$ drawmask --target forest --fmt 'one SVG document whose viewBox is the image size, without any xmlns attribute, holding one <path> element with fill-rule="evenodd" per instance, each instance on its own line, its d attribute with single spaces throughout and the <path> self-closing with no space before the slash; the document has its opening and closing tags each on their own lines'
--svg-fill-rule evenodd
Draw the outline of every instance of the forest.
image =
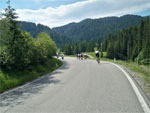
<svg viewBox="0 0 150 113">
<path fill-rule="evenodd" d="M 77 54 L 83 52 L 94 52 L 95 48 L 102 52 L 107 52 L 107 58 L 114 58 L 124 60 L 130 60 L 134 61 L 145 62 L 143 63 L 149 62 L 150 52 L 149 47 L 150 41 L 149 36 L 150 38 L 150 26 L 149 21 L 150 21 L 149 17 L 143 17 L 132 15 L 126 15 L 119 18 L 117 17 L 110 17 L 99 19 L 91 20 L 93 19 L 87 19 L 82 21 L 78 23 L 73 23 L 60 27 L 51 29 L 48 27 L 41 24 L 37 24 L 29 22 L 20 21 L 20 22 L 16 21 L 17 17 L 14 9 L 9 6 L 5 9 L 5 13 L 2 15 L 6 18 L 0 20 L 0 28 L 1 32 L 0 37 L 0 47 L 1 45 L 0 52 L 1 52 L 0 59 L 0 64 L 2 68 L 12 69 L 10 68 L 19 69 L 23 69 L 27 66 L 46 62 L 47 59 L 52 57 L 55 53 L 57 48 L 58 48 L 67 55 Z M 82 32 L 84 37 L 77 36 Z M 101 33 L 98 36 L 97 33 Z M 132 21 L 132 26 L 130 25 Z M 77 38 L 72 38 L 75 36 Z M 69 32 L 70 34 L 66 33 Z"/>
<path fill-rule="evenodd" d="M 90 41 L 91 39 L 95 41 L 101 40 L 100 41 L 102 42 L 105 36 L 106 35 L 112 32 L 113 33 L 117 32 L 117 31 L 130 26 L 132 25 L 136 25 L 137 26 L 139 24 L 140 20 L 146 18 L 144 17 L 143 17 L 135 15 L 123 15 L 125 16 L 117 17 L 113 16 L 111 17 L 107 17 L 95 19 L 87 19 L 80 21 L 82 22 L 75 23 L 71 23 L 60 27 L 56 27 L 51 30 L 53 30 L 58 33 L 60 33 L 66 36 L 70 39 L 74 41 L 85 41 L 83 40 Z"/>
<path fill-rule="evenodd" d="M 47 26 L 41 24 L 37 24 L 36 26 L 36 24 L 31 22 L 19 21 L 18 23 L 21 27 L 20 29 L 24 31 L 26 31 L 30 33 L 33 38 L 36 38 L 39 33 L 41 32 L 45 32 L 49 35 L 50 35 L 53 41 L 55 41 L 56 45 L 58 48 L 65 44 L 70 43 L 71 43 L 71 40 L 66 36 L 62 34 L 56 32 Z"/>
<path fill-rule="evenodd" d="M 137 26 L 131 26 L 128 28 L 118 31 L 115 35 L 111 33 L 105 37 L 105 38 L 102 44 L 103 48 L 103 51 L 107 51 L 107 57 L 110 58 L 115 58 L 123 60 L 128 60 L 135 61 L 141 63 L 146 64 L 150 62 L 150 19 L 148 16 L 145 20 L 141 20 L 140 24 Z"/>
<path fill-rule="evenodd" d="M 114 59 L 114 58 L 122 60 L 126 60 L 135 61 L 139 63 L 140 64 L 146 64 L 150 62 L 150 18 L 148 17 L 145 19 L 141 20 L 138 26 L 134 25 L 127 28 L 125 28 L 116 32 L 117 33 L 111 33 L 105 36 L 104 40 L 103 41 L 97 40 L 99 41 L 95 41 L 91 39 L 90 41 L 85 41 L 87 40 L 75 42 L 71 44 L 68 44 L 62 47 L 60 51 L 64 51 L 67 55 L 75 54 L 83 52 L 94 52 L 94 48 L 98 49 L 101 52 L 107 52 L 107 58 Z"/>
</svg>

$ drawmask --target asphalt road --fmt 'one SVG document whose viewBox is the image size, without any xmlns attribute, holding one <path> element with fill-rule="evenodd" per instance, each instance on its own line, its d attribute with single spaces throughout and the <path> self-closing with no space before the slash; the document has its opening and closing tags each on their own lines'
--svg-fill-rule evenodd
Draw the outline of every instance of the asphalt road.
<svg viewBox="0 0 150 113">
<path fill-rule="evenodd" d="M 113 65 L 106 62 L 102 62 L 98 65 L 96 61 L 90 60 L 78 60 L 74 58 L 65 58 L 63 66 L 59 69 L 50 74 L 47 75 L 37 80 L 27 84 L 26 85 L 16 89 L 4 94 L 0 95 L 0 113 L 144 113 L 140 103 L 133 89 L 124 74 L 120 69 Z"/>
</svg>

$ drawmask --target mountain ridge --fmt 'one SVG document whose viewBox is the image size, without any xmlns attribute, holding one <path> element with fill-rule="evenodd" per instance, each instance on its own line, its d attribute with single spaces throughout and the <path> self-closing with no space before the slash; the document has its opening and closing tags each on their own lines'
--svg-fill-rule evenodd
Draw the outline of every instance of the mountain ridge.
<svg viewBox="0 0 150 113">
<path fill-rule="evenodd" d="M 112 32 L 113 33 L 117 32 L 117 31 L 130 26 L 134 25 L 138 25 L 141 19 L 145 18 L 144 17 L 136 15 L 128 15 L 130 14 L 118 17 L 113 16 L 111 17 L 107 17 L 95 19 L 86 19 L 81 21 L 77 23 L 70 23 L 66 25 L 59 27 L 52 28 L 55 32 L 60 33 L 66 36 L 72 40 L 80 40 L 78 41 L 84 40 L 88 41 L 92 39 L 94 40 L 98 40 L 103 41 L 103 40 L 105 36 L 106 35 Z"/>
<path fill-rule="evenodd" d="M 51 37 L 55 42 L 57 46 L 57 47 L 61 47 L 60 46 L 69 42 L 70 43 L 71 42 L 69 38 L 64 35 L 59 33 L 57 33 L 47 26 L 45 25 L 40 24 L 36 24 L 32 22 L 20 21 L 19 23 L 21 26 L 21 30 L 24 30 L 30 33 L 33 38 L 36 38 L 39 33 L 41 32 L 45 32 L 51 36 Z"/>
</svg>

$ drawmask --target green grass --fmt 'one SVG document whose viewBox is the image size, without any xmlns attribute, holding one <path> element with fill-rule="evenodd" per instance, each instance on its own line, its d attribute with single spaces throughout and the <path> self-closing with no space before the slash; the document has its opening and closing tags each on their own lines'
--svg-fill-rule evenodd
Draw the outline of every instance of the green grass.
<svg viewBox="0 0 150 113">
<path fill-rule="evenodd" d="M 138 76 L 144 79 L 147 84 L 150 83 L 150 67 L 143 65 L 139 65 L 134 62 L 128 62 L 117 60 L 119 61 L 116 61 L 117 64 L 124 65 L 125 66 L 134 72 L 136 72 Z"/>
<path fill-rule="evenodd" d="M 88 52 L 86 53 L 94 58 L 92 59 L 96 59 L 95 53 L 93 52 Z M 103 57 L 106 57 L 107 53 L 105 52 L 103 52 Z M 101 58 L 101 52 L 100 55 L 101 60 L 102 59 L 104 58 Z"/>
<path fill-rule="evenodd" d="M 134 62 L 128 62 L 117 60 L 119 61 L 114 62 L 116 63 L 124 66 L 128 68 L 132 71 L 136 73 L 136 75 L 143 79 L 144 79 L 145 89 L 146 93 L 150 94 L 150 67 L 148 66 L 142 65 L 138 65 Z"/>
<path fill-rule="evenodd" d="M 76 55 L 65 55 L 65 57 L 76 57 Z"/>
<path fill-rule="evenodd" d="M 41 65 L 39 65 L 33 66 L 27 69 L 25 69 L 22 71 L 14 71 L 16 72 L 12 71 L 0 70 L 0 93 L 1 93 L 8 90 L 24 84 L 28 82 L 29 81 L 36 79 L 39 77 L 44 75 L 53 71 L 62 65 L 62 62 L 60 60 L 56 59 L 49 59 L 45 64 Z M 57 67 L 56 65 L 57 62 Z"/>
</svg>

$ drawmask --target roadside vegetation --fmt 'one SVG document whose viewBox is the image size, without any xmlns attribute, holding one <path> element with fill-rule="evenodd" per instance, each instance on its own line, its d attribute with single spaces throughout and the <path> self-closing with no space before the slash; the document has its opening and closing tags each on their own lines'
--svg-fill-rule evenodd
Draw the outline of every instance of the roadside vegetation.
<svg viewBox="0 0 150 113">
<path fill-rule="evenodd" d="M 146 93 L 150 95 L 150 66 L 146 65 L 138 65 L 137 63 L 130 61 L 126 62 L 128 61 L 117 60 L 119 61 L 114 62 L 116 63 L 124 66 L 129 69 L 133 72 L 135 72 L 137 76 L 144 80 L 144 89 Z"/>
<path fill-rule="evenodd" d="M 122 30 L 115 34 L 110 33 L 108 36 L 106 36 L 104 40 L 102 46 L 103 44 L 103 50 L 108 52 L 107 57 L 108 58 L 112 58 L 110 59 L 116 58 L 122 60 L 130 60 L 136 62 L 137 62 L 140 64 L 149 65 L 150 63 L 150 38 L 149 40 L 150 34 L 150 19 L 148 16 L 145 20 L 141 20 L 139 26 L 132 26 L 128 28 Z"/>
<path fill-rule="evenodd" d="M 148 17 L 146 17 L 143 21 L 142 19 L 138 26 L 130 26 L 129 28 L 125 28 L 113 34 L 114 33 L 111 33 L 105 36 L 105 38 L 103 41 L 97 40 L 96 41 L 92 40 L 93 38 L 91 37 L 91 40 L 87 41 L 86 40 L 76 41 L 72 42 L 71 44 L 69 43 L 60 49 L 67 55 L 74 55 L 78 53 L 89 52 L 94 52 L 96 47 L 96 49 L 102 54 L 103 57 L 103 51 L 107 52 L 107 56 L 106 57 L 110 59 L 114 59 L 114 58 L 122 60 L 129 60 L 134 62 L 138 62 L 140 64 L 149 65 L 150 63 L 150 46 L 149 48 L 150 42 L 149 38 L 150 36 L 150 18 Z"/>
<path fill-rule="evenodd" d="M 33 80 L 38 78 L 44 75 L 53 71 L 62 65 L 62 62 L 60 60 L 53 58 L 54 59 L 49 59 L 46 63 L 42 64 L 34 65 L 24 69 L 25 70 L 20 71 L 20 70 L 13 71 L 11 70 L 7 71 L 9 70 L 0 70 L 0 93 L 1 93 L 10 89 L 17 87 L 26 83 Z"/>
<path fill-rule="evenodd" d="M 62 64 L 61 61 L 59 61 L 53 58 L 53 57 L 56 53 L 56 45 L 55 43 L 47 33 L 43 32 L 38 34 L 36 39 L 33 38 L 29 33 L 25 31 L 21 31 L 17 21 L 16 19 L 18 18 L 16 12 L 15 14 L 15 9 L 11 8 L 10 3 L 10 1 L 7 2 L 8 6 L 3 14 L 3 18 L 0 19 L 0 93 L 1 93 L 11 88 L 18 87 L 16 86 L 21 85 L 29 81 L 35 79 L 47 73 L 52 71 L 58 67 Z"/>
</svg>

